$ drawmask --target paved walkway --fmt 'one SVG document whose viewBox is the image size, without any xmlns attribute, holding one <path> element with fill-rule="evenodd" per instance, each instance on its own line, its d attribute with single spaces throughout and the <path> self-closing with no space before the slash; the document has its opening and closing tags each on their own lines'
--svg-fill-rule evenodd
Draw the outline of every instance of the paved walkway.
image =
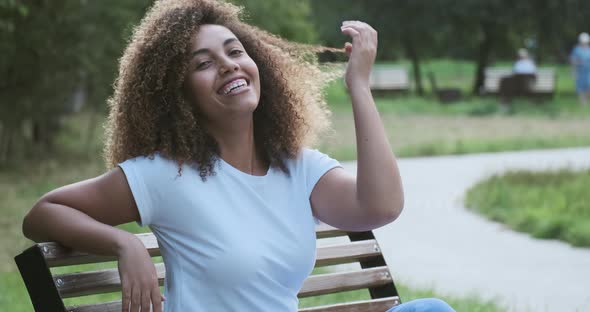
<svg viewBox="0 0 590 312">
<path fill-rule="evenodd" d="M 513 169 L 530 169 L 535 170 L 568 167 L 577 169 L 590 167 L 590 148 L 567 149 L 420 158 L 408 158 L 399 160 L 405 191 L 406 203 L 403 213 L 397 221 L 375 231 L 393 275 L 398 280 L 409 286 L 432 288 L 439 293 L 459 296 L 474 293 L 486 299 L 496 298 L 512 311 L 590 311 L 590 248 L 574 248 L 560 241 L 535 239 L 526 234 L 515 232 L 498 223 L 491 222 L 465 209 L 463 205 L 463 197 L 469 187 L 490 175 Z M 342 163 L 347 171 L 356 172 L 356 163 Z"/>
</svg>

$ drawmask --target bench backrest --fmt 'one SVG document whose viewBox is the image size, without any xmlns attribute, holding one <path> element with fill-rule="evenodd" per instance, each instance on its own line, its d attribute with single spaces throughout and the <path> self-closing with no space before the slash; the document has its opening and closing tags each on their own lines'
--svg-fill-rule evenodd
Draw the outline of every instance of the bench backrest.
<svg viewBox="0 0 590 312">
<path fill-rule="evenodd" d="M 556 87 L 556 73 L 554 68 L 538 68 L 536 74 L 536 79 L 534 84 L 532 85 L 531 92 L 536 93 L 553 93 Z M 498 93 L 501 78 L 512 75 L 513 73 L 512 69 L 508 68 L 487 68 L 485 71 L 485 77 L 483 89 L 483 93 Z"/>
<path fill-rule="evenodd" d="M 359 289 L 368 289 L 372 299 L 361 301 L 333 304 L 325 306 L 299 309 L 306 312 L 341 312 L 366 311 L 383 312 L 400 302 L 392 276 L 384 260 L 381 250 L 372 232 L 345 232 L 326 225 L 319 225 L 316 229 L 318 240 L 335 237 L 348 237 L 345 243 L 326 245 L 318 242 L 316 268 L 326 266 L 356 262 L 360 264 L 360 269 L 313 275 L 307 278 L 298 296 L 302 298 Z M 115 261 L 115 257 L 98 256 L 67 249 L 56 243 L 38 243 L 14 257 L 36 311 L 93 312 L 121 311 L 121 301 L 105 302 L 66 307 L 62 299 L 103 293 L 120 292 L 121 286 L 117 268 L 61 274 L 53 274 L 49 268 Z M 160 255 L 156 237 L 151 233 L 136 234 L 143 243 L 152 257 Z M 156 263 L 157 273 L 160 285 L 164 284 L 165 268 L 163 263 Z"/>
<path fill-rule="evenodd" d="M 410 83 L 406 69 L 397 67 L 382 66 L 380 67 L 376 67 L 371 71 L 370 80 L 370 86 L 372 90 L 390 90 L 394 91 L 399 90 L 399 91 L 408 90 L 410 87 Z"/>
</svg>

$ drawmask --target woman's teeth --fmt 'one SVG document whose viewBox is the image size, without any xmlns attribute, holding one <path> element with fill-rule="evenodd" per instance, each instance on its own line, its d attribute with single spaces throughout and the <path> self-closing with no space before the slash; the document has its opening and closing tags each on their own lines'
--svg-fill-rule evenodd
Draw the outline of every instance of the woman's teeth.
<svg viewBox="0 0 590 312">
<path fill-rule="evenodd" d="M 240 90 L 244 87 L 248 85 L 245 79 L 238 79 L 229 83 L 223 88 L 222 93 L 224 95 L 230 94 Z"/>
</svg>

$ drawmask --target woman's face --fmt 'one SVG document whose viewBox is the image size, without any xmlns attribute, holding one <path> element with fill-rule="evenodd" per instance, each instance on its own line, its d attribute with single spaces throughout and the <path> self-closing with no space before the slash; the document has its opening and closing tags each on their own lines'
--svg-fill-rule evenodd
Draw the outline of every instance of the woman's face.
<svg viewBox="0 0 590 312">
<path fill-rule="evenodd" d="M 260 98 L 260 84 L 258 68 L 254 61 L 249 57 L 241 43 L 233 33 L 225 27 L 218 25 L 206 24 L 201 26 L 198 32 L 191 41 L 189 70 L 185 79 L 185 88 L 191 101 L 197 104 L 208 122 L 218 123 L 243 116 L 251 115 L 257 106 Z"/>
</svg>

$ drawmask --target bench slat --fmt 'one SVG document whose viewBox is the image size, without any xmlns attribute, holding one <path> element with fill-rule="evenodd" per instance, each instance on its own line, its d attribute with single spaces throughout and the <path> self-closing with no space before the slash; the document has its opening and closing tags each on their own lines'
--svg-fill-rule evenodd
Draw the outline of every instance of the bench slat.
<svg viewBox="0 0 590 312">
<path fill-rule="evenodd" d="M 83 264 L 103 262 L 111 261 L 115 261 L 117 257 L 111 256 L 106 256 L 92 255 L 87 253 L 72 251 L 59 244 L 51 242 L 37 244 L 42 252 L 49 267 L 56 267 Z M 160 253 L 156 237 L 151 233 L 135 234 L 142 242 L 152 257 L 156 256 L 160 256 Z M 347 232 L 343 231 L 322 223 L 321 225 L 316 226 L 316 232 L 317 238 L 323 238 L 345 236 Z"/>
<path fill-rule="evenodd" d="M 367 269 L 354 271 L 315 275 L 308 277 L 305 281 L 298 295 L 300 298 L 360 289 L 384 285 L 393 281 L 386 266 Z M 59 289 L 63 298 L 69 298 L 92 294 L 120 291 L 121 288 L 118 274 L 116 270 L 105 270 L 101 272 L 92 272 L 93 277 L 86 277 L 78 275 L 70 275 L 66 282 L 62 276 L 63 286 Z M 164 277 L 165 273 L 163 264 L 157 264 L 156 266 L 159 284 L 163 285 Z"/>
<path fill-rule="evenodd" d="M 103 256 L 74 251 L 59 244 L 52 242 L 40 243 L 38 245 L 43 253 L 47 263 L 48 267 L 55 267 L 102 262 L 113 261 L 117 260 L 115 256 Z M 160 256 L 160 253 L 157 240 L 153 233 L 143 233 L 141 234 L 136 234 L 136 237 L 141 240 L 151 256 Z"/>
<path fill-rule="evenodd" d="M 299 312 L 365 312 L 369 311 L 374 312 L 384 312 L 394 306 L 399 304 L 400 302 L 398 297 L 390 297 L 388 298 L 376 299 L 369 301 L 361 301 L 318 307 L 299 309 Z M 68 307 L 67 310 L 70 312 L 121 312 L 121 301 L 114 301 L 105 303 L 90 305 L 84 305 Z"/>
<path fill-rule="evenodd" d="M 359 301 L 318 307 L 299 309 L 299 312 L 384 312 L 394 306 L 400 304 L 399 297 L 389 297 L 387 298 L 376 299 L 369 301 Z"/>
<path fill-rule="evenodd" d="M 316 226 L 316 236 L 318 239 L 334 237 L 346 236 L 348 232 L 333 227 L 324 223 L 322 223 Z"/>
<path fill-rule="evenodd" d="M 54 280 L 63 298 L 68 298 L 100 293 L 120 291 L 121 288 L 119 274 L 117 269 L 108 269 L 104 270 L 78 273 L 71 273 L 55 275 Z M 362 241 L 319 247 L 317 249 L 316 267 L 337 264 L 348 263 L 379 256 L 381 252 L 376 240 L 366 240 Z M 165 267 L 163 263 L 155 263 L 160 285 L 163 285 L 165 273 Z"/>
<path fill-rule="evenodd" d="M 318 247 L 317 250 L 317 254 L 315 267 L 355 262 L 357 262 L 362 259 L 370 258 L 381 254 L 381 250 L 376 240 L 367 240 L 363 241 L 353 242 L 328 246 Z"/>
<path fill-rule="evenodd" d="M 371 72 L 369 80 L 371 90 L 407 90 L 410 88 L 410 84 L 408 75 L 407 71 L 403 68 L 379 67 L 375 67 Z"/>
<path fill-rule="evenodd" d="M 552 93 L 555 91 L 556 79 L 556 74 L 554 69 L 548 68 L 539 68 L 536 73 L 536 79 L 534 84 L 531 88 L 532 93 Z M 513 73 L 512 69 L 504 68 L 492 68 L 485 70 L 485 77 L 483 89 L 485 93 L 497 93 L 498 91 L 501 78 L 512 75 Z"/>
<path fill-rule="evenodd" d="M 391 276 L 387 267 L 378 267 L 350 272 L 323 274 L 310 276 L 305 281 L 303 286 L 298 295 L 300 297 L 307 297 L 338 292 L 361 289 L 383 285 L 393 282 Z"/>
</svg>

